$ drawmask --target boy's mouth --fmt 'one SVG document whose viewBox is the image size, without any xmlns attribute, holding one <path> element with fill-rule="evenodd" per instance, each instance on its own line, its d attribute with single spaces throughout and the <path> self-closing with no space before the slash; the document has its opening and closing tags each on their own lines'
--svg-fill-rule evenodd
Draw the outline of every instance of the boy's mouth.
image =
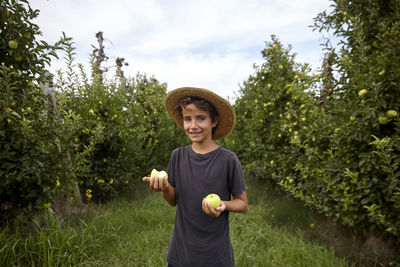
<svg viewBox="0 0 400 267">
<path fill-rule="evenodd" d="M 189 132 L 190 136 L 194 136 L 195 137 L 201 134 L 201 132 Z"/>
</svg>

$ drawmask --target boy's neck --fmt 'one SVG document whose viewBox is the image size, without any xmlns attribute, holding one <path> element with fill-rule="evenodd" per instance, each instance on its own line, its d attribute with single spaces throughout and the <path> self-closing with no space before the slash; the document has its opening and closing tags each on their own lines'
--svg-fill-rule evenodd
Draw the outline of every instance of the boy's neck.
<svg viewBox="0 0 400 267">
<path fill-rule="evenodd" d="M 199 143 L 193 142 L 192 145 L 192 150 L 197 153 L 200 154 L 205 154 L 211 152 L 215 150 L 219 147 L 213 140 L 208 141 L 210 142 L 204 143 Z"/>
</svg>

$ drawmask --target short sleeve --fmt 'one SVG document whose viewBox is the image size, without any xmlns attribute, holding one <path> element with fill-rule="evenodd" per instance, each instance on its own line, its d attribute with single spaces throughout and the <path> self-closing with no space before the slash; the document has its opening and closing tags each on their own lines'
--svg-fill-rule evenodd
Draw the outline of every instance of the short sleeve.
<svg viewBox="0 0 400 267">
<path fill-rule="evenodd" d="M 235 153 L 232 152 L 232 156 L 230 158 L 229 165 L 230 163 L 229 170 L 229 182 L 230 190 L 232 194 L 234 197 L 242 194 L 246 189 L 243 172 L 242 169 L 241 164 L 238 158 Z"/>
<path fill-rule="evenodd" d="M 169 184 L 173 187 L 175 188 L 176 186 L 176 159 L 178 151 L 175 149 L 171 154 L 167 169 L 168 179 Z"/>
</svg>

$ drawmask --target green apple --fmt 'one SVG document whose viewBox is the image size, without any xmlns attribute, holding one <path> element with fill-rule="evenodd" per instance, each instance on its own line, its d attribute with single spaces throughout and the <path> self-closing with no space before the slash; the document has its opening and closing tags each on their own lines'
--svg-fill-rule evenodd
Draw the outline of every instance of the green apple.
<svg viewBox="0 0 400 267">
<path fill-rule="evenodd" d="M 216 194 L 210 194 L 206 196 L 205 201 L 211 205 L 213 209 L 215 209 L 220 205 L 221 201 L 220 197 Z"/>
<path fill-rule="evenodd" d="M 388 123 L 388 118 L 383 116 L 378 117 L 378 120 L 380 124 L 384 125 Z"/>
<path fill-rule="evenodd" d="M 398 116 L 398 112 L 394 110 L 389 110 L 386 112 L 386 116 L 390 118 L 393 118 Z"/>
<path fill-rule="evenodd" d="M 153 169 L 150 175 L 150 183 L 153 177 L 156 178 L 158 177 L 158 171 L 155 169 Z"/>
<path fill-rule="evenodd" d="M 160 171 L 160 172 L 155 169 L 153 169 L 150 175 L 150 183 L 153 177 L 155 178 L 159 178 L 158 177 L 162 178 L 163 183 L 164 181 L 164 177 L 166 181 L 168 180 L 168 176 L 167 172 L 163 170 L 164 171 Z"/>
<path fill-rule="evenodd" d="M 359 91 L 358 94 L 360 97 L 364 97 L 368 92 L 368 90 L 364 89 L 363 89 Z"/>
<path fill-rule="evenodd" d="M 10 40 L 8 43 L 10 49 L 16 49 L 18 47 L 18 43 L 14 40 Z"/>
<path fill-rule="evenodd" d="M 166 171 L 163 170 L 159 172 L 159 177 L 162 177 L 162 181 L 164 181 L 164 177 L 167 181 L 168 179 L 168 175 Z"/>
</svg>

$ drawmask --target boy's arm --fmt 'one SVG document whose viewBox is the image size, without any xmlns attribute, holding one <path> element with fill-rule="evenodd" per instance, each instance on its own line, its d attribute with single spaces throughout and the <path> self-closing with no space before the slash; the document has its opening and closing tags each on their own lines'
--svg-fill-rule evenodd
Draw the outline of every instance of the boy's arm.
<svg viewBox="0 0 400 267">
<path fill-rule="evenodd" d="M 153 179 L 150 179 L 150 177 L 143 177 L 143 181 L 145 182 L 149 182 L 150 189 L 153 191 L 157 192 L 161 192 L 163 197 L 171 206 L 175 206 L 176 204 L 176 192 L 175 188 L 170 185 L 167 180 L 163 180 L 159 177 L 153 177 Z"/>
<path fill-rule="evenodd" d="M 223 201 L 223 202 L 225 205 L 225 209 L 220 208 L 222 207 L 217 207 L 217 211 L 224 210 L 235 212 L 246 212 L 248 209 L 248 204 L 246 191 L 245 192 L 244 190 L 242 194 L 235 197 L 234 198 L 233 200 L 229 201 Z"/>
<path fill-rule="evenodd" d="M 174 187 L 172 187 L 168 182 L 168 186 L 165 190 L 161 191 L 162 193 L 163 198 L 172 206 L 175 206 L 176 204 L 176 191 Z"/>
</svg>

